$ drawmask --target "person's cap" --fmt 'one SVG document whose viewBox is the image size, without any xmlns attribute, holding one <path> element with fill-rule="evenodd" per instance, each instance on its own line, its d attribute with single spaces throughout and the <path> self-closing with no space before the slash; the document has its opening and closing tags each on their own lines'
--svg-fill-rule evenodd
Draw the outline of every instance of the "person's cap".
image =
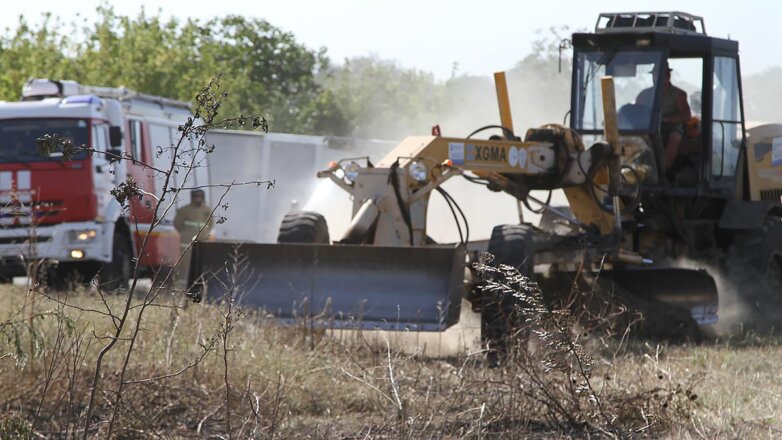
<svg viewBox="0 0 782 440">
<path fill-rule="evenodd" d="M 195 189 L 190 191 L 192 192 L 190 193 L 191 197 L 196 196 L 197 196 L 205 197 L 205 193 L 204 190 L 200 189 Z"/>
<path fill-rule="evenodd" d="M 672 72 L 673 70 L 669 65 L 665 64 L 664 64 L 660 70 L 667 69 L 668 72 Z M 655 68 L 652 68 L 648 73 L 652 74 L 655 73 Z"/>
</svg>

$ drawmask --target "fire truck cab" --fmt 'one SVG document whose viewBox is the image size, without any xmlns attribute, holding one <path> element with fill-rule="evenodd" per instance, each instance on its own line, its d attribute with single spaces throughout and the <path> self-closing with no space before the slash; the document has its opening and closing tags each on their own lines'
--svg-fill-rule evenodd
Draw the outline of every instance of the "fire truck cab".
<svg viewBox="0 0 782 440">
<path fill-rule="evenodd" d="M 171 163 L 170 146 L 179 139 L 177 127 L 192 116 L 189 103 L 138 93 L 128 89 L 84 86 L 72 81 L 32 79 L 23 87 L 21 102 L 0 102 L 0 278 L 26 275 L 26 262 L 43 261 L 53 263 L 48 273 L 60 279 L 75 273 L 85 280 L 96 276 L 105 289 L 112 290 L 127 285 L 134 258 L 139 258 L 141 268 L 150 272 L 173 265 L 179 257 L 179 237 L 172 224 L 175 209 L 169 209 L 161 223 L 150 233 L 155 203 L 155 195 L 159 196 L 163 177 L 144 164 L 160 165 Z M 78 145 L 95 147 L 96 153 L 79 152 L 65 162 L 59 152 L 48 156 L 39 154 L 36 139 L 47 134 L 58 134 Z M 109 192 L 129 175 L 145 193 L 141 198 L 132 198 L 124 208 Z M 204 185 L 207 179 L 205 167 L 194 167 L 187 184 Z M 110 162 L 103 152 L 122 153 L 133 159 Z M 146 234 L 150 235 L 145 251 L 140 253 L 141 241 Z M 191 140 L 184 150 L 196 151 Z"/>
</svg>

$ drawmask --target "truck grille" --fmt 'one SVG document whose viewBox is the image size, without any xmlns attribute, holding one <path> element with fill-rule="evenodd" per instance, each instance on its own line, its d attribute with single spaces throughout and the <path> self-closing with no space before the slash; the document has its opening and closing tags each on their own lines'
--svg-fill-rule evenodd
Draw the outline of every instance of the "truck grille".
<svg viewBox="0 0 782 440">
<path fill-rule="evenodd" d="M 31 217 L 38 219 L 43 219 L 60 215 L 63 210 L 62 208 L 63 202 L 59 200 L 49 200 L 28 202 L 22 202 L 17 200 L 0 205 L 0 226 L 7 227 L 29 226 Z"/>
<path fill-rule="evenodd" d="M 52 238 L 49 236 L 37 236 L 33 238 L 28 236 L 18 236 L 16 237 L 0 237 L 0 245 L 11 244 L 24 244 L 29 241 L 41 243 L 49 240 Z"/>
<path fill-rule="evenodd" d="M 767 201 L 771 201 L 782 202 L 782 188 L 773 189 L 763 190 L 760 191 L 761 200 Z"/>
</svg>

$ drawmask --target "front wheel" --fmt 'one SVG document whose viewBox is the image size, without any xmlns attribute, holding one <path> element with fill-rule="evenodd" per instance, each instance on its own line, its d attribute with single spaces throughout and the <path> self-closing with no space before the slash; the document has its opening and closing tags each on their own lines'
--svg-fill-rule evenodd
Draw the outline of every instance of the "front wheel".
<svg viewBox="0 0 782 440">
<path fill-rule="evenodd" d="M 65 290 L 77 287 L 89 285 L 97 273 L 97 264 L 90 262 L 62 262 L 53 267 L 49 267 L 38 275 L 45 274 L 46 279 L 46 283 L 51 289 L 58 290 Z"/>
<path fill-rule="evenodd" d="M 315 212 L 303 211 L 305 212 L 292 212 L 285 215 L 280 228 L 278 238 L 278 243 L 298 243 L 321 244 L 328 244 L 330 240 L 328 228 L 325 218 L 322 215 Z"/>
<path fill-rule="evenodd" d="M 110 263 L 104 264 L 98 276 L 99 286 L 103 289 L 109 292 L 127 288 L 131 273 L 131 250 L 128 240 L 120 234 L 115 233 L 113 238 L 112 259 Z"/>
<path fill-rule="evenodd" d="M 521 310 L 522 306 L 516 296 L 485 291 L 481 295 L 481 336 L 482 344 L 488 348 L 488 358 L 490 363 L 497 364 L 509 355 L 513 345 L 525 346 L 527 342 L 527 331 L 523 328 L 524 322 Z M 489 243 L 488 252 L 494 256 L 494 265 L 502 264 L 511 266 L 518 270 L 519 274 L 526 277 L 532 277 L 534 265 L 534 248 L 533 243 L 534 227 L 528 223 L 520 225 L 503 225 L 495 227 Z M 497 280 L 502 283 L 507 280 Z"/>
</svg>

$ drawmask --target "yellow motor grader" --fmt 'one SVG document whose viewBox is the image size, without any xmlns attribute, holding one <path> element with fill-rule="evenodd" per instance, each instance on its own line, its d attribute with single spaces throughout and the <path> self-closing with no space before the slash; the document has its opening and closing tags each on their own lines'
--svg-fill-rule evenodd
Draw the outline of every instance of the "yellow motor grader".
<svg viewBox="0 0 782 440">
<path fill-rule="evenodd" d="M 349 193 L 353 202 L 352 221 L 343 236 L 331 242 L 324 217 L 314 212 L 292 212 L 283 220 L 277 244 L 210 242 L 196 244 L 190 270 L 191 281 L 207 289 L 210 298 L 234 288 L 245 304 L 261 307 L 283 319 L 321 315 L 333 326 L 441 331 L 457 322 L 463 296 L 482 312 L 484 342 L 495 341 L 497 311 L 487 307 L 466 276 L 479 249 L 494 254 L 497 262 L 516 266 L 522 273 L 536 278 L 536 268 L 564 276 L 592 270 L 633 294 L 687 311 L 696 324 L 716 323 L 718 316 L 718 294 L 713 277 L 704 270 L 678 268 L 674 262 L 684 256 L 696 267 L 744 267 L 769 294 L 782 294 L 782 124 L 745 128 L 737 42 L 706 35 L 702 18 L 679 12 L 601 14 L 594 32 L 572 34 L 573 60 L 570 126 L 550 125 L 528 130 L 522 140 L 513 129 L 504 75 L 495 74 L 500 112 L 499 135 L 487 139 L 482 128 L 466 137 L 419 136 L 407 138 L 376 164 L 366 159 L 346 159 L 319 173 Z M 445 192 L 443 182 L 460 177 L 494 191 L 504 191 L 525 204 L 544 210 L 542 225 L 525 223 L 496 225 L 486 248 L 469 241 L 468 226 L 457 202 L 459 195 Z M 663 120 L 662 109 L 668 85 L 659 79 L 671 68 L 673 81 L 685 95 L 692 118 L 677 129 L 681 136 L 678 158 L 666 168 L 665 153 L 672 130 Z M 463 233 L 459 243 L 435 243 L 427 235 L 427 208 L 433 191 L 446 198 Z M 563 190 L 570 206 L 557 208 L 531 194 L 532 190 Z M 553 218 L 567 227 L 547 228 Z M 642 93 L 651 98 L 639 103 Z M 231 268 L 232 261 L 245 265 Z"/>
</svg>

